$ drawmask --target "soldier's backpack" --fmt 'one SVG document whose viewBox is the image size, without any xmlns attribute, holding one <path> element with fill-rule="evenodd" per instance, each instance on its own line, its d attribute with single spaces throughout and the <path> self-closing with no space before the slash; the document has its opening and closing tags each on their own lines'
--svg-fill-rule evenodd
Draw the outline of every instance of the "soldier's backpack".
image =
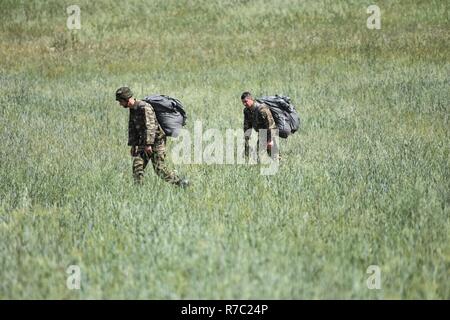
<svg viewBox="0 0 450 320">
<path fill-rule="evenodd" d="M 277 95 L 273 96 L 264 96 L 256 99 L 259 103 L 263 103 L 267 105 L 271 111 L 273 117 L 279 131 L 279 136 L 282 138 L 286 138 L 290 135 L 294 133 L 299 129 L 300 125 L 300 119 L 295 106 L 291 103 L 291 99 L 289 97 L 281 95 Z"/>
<path fill-rule="evenodd" d="M 185 109 L 181 102 L 177 99 L 166 95 L 153 95 L 149 96 L 146 96 L 143 100 L 148 103 L 151 104 L 155 112 L 158 121 L 167 136 L 177 137 L 181 128 L 186 125 L 187 115 Z"/>
</svg>

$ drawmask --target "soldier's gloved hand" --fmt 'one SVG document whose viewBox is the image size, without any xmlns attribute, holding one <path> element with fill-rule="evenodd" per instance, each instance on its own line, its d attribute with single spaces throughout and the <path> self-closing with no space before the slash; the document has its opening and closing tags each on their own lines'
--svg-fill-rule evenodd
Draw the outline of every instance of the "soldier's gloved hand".
<svg viewBox="0 0 450 320">
<path fill-rule="evenodd" d="M 152 152 L 152 148 L 149 144 L 147 147 L 146 145 L 144 150 L 147 155 L 150 155 Z"/>
</svg>

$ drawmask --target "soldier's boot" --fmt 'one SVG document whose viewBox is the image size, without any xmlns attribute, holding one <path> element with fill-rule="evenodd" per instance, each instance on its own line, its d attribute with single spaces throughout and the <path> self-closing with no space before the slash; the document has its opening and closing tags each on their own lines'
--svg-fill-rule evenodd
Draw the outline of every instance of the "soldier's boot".
<svg viewBox="0 0 450 320">
<path fill-rule="evenodd" d="M 185 178 L 180 178 L 180 180 L 175 184 L 178 186 L 182 188 L 186 188 L 191 185 L 190 184 L 189 180 Z"/>
</svg>

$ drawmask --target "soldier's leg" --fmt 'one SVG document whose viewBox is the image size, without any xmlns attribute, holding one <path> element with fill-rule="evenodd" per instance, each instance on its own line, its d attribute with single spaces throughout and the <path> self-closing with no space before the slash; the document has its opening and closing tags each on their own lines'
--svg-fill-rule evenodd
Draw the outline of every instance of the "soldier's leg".
<svg viewBox="0 0 450 320">
<path fill-rule="evenodd" d="M 260 137 L 258 134 L 258 140 L 256 144 L 256 158 L 258 165 L 260 162 L 260 140 L 259 142 Z"/>
<path fill-rule="evenodd" d="M 144 170 L 148 163 L 148 158 L 143 151 L 144 150 L 138 150 L 137 155 L 138 156 L 133 157 L 133 163 L 132 167 L 134 180 L 136 183 L 140 184 L 143 182 Z"/>
<path fill-rule="evenodd" d="M 267 134 L 267 130 L 263 129 L 259 131 L 259 133 L 257 147 L 257 155 L 258 163 L 261 163 L 261 158 L 267 155 L 270 158 L 274 160 L 278 160 L 281 158 L 279 152 L 279 148 L 275 138 L 274 140 L 273 138 L 273 146 L 269 145 L 270 139 Z"/>
<path fill-rule="evenodd" d="M 169 170 L 165 164 L 166 152 L 166 137 L 155 140 L 155 143 L 152 147 L 153 151 L 150 157 L 154 169 L 157 175 L 167 182 L 177 184 L 180 182 L 180 178 L 178 176 L 173 170 Z"/>
<path fill-rule="evenodd" d="M 262 158 L 266 155 L 264 155 L 266 147 L 266 143 L 265 138 L 263 133 L 262 135 L 260 131 L 258 134 L 258 139 L 256 147 L 256 149 L 257 163 L 260 164 L 262 160 Z"/>
</svg>

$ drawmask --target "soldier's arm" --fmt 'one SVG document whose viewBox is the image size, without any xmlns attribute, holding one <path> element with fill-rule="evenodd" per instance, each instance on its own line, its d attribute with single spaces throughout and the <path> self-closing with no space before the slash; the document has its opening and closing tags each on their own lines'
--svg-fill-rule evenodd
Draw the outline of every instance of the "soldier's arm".
<svg viewBox="0 0 450 320">
<path fill-rule="evenodd" d="M 269 108 L 267 107 L 265 108 L 261 108 L 261 116 L 264 122 L 264 127 L 267 128 L 268 132 L 268 139 L 270 140 L 276 135 L 276 131 L 277 127 L 272 114 Z"/>
<path fill-rule="evenodd" d="M 144 107 L 145 120 L 146 131 L 145 129 L 146 135 L 145 140 L 147 145 L 152 145 L 154 142 L 158 126 L 157 124 L 156 115 L 153 109 L 150 105 L 148 105 Z"/>
<path fill-rule="evenodd" d="M 244 110 L 244 121 L 243 125 L 244 135 L 247 140 L 249 139 L 252 133 L 252 123 L 250 118 L 250 114 Z"/>
<path fill-rule="evenodd" d="M 131 113 L 129 117 L 128 128 L 128 146 L 135 146 L 137 145 L 138 137 L 137 131 L 132 120 L 132 116 Z"/>
<path fill-rule="evenodd" d="M 252 131 L 252 127 L 251 120 L 248 113 L 247 113 L 244 108 L 244 122 L 243 126 L 245 143 L 244 147 L 245 157 L 248 157 L 249 155 L 249 151 L 250 147 L 249 145 L 249 141 Z"/>
</svg>

